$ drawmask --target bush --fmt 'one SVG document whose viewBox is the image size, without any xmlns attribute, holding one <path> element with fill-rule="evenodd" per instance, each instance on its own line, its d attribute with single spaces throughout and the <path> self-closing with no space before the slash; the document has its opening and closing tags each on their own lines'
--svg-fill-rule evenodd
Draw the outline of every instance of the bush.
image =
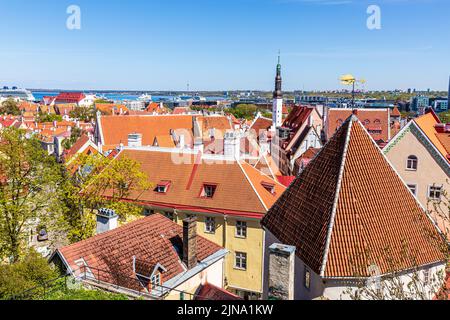
<svg viewBox="0 0 450 320">
<path fill-rule="evenodd" d="M 18 262 L 13 264 L 0 266 L 0 299 L 4 300 L 7 299 L 22 298 L 33 299 L 38 297 L 43 294 L 44 285 L 58 277 L 58 272 L 49 265 L 46 259 L 42 258 L 39 254 L 34 251 L 30 251 L 27 255 Z M 29 291 L 24 295 L 27 297 L 23 297 L 24 292 L 33 288 L 37 289 Z"/>
</svg>

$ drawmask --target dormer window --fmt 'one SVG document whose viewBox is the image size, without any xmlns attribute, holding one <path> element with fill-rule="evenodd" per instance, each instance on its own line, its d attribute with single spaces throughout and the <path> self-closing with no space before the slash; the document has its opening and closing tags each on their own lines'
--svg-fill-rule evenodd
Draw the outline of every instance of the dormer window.
<svg viewBox="0 0 450 320">
<path fill-rule="evenodd" d="M 262 182 L 261 184 L 266 190 L 272 194 L 275 194 L 275 185 L 270 183 Z"/>
<path fill-rule="evenodd" d="M 213 198 L 217 188 L 217 185 L 209 184 L 204 184 L 203 187 L 201 195 L 201 197 L 206 198 Z"/>
<path fill-rule="evenodd" d="M 162 194 L 168 193 L 167 192 L 170 186 L 170 181 L 162 181 L 158 183 L 154 191 L 157 193 Z"/>
</svg>

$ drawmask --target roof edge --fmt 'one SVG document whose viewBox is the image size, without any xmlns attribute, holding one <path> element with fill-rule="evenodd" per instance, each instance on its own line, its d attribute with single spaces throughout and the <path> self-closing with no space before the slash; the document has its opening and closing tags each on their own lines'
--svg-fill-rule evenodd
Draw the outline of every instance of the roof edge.
<svg viewBox="0 0 450 320">
<path fill-rule="evenodd" d="M 335 220 L 340 191 L 341 189 L 343 174 L 346 161 L 352 126 L 354 121 L 358 121 L 355 115 L 351 115 L 348 119 L 349 123 L 349 126 L 347 130 L 346 138 L 341 163 L 340 170 L 337 183 L 334 203 L 333 204 L 332 213 L 329 226 L 328 225 L 327 237 L 324 254 L 320 271 L 320 277 L 324 277 L 325 273 L 326 266 L 328 258 L 330 244 L 331 242 L 331 238 Z"/>
</svg>

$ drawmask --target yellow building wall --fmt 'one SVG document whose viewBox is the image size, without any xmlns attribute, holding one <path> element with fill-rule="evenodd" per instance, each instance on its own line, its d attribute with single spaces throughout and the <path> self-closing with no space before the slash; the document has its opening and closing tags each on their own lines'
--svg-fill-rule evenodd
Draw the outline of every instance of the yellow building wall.
<svg viewBox="0 0 450 320">
<path fill-rule="evenodd" d="M 205 233 L 205 223 L 207 215 L 201 214 L 196 214 L 197 218 L 197 230 L 198 234 L 230 251 L 225 258 L 225 265 L 224 270 L 226 281 L 225 289 L 238 289 L 258 293 L 262 293 L 263 251 L 263 244 L 264 234 L 259 221 L 253 220 L 247 220 L 243 218 L 227 217 L 226 222 L 224 216 L 209 216 L 215 218 L 216 226 L 215 234 Z M 234 268 L 235 264 L 235 252 L 242 252 L 247 254 L 247 270 L 239 270 Z M 247 238 L 244 239 L 236 237 L 236 221 L 247 221 Z M 188 216 L 186 214 L 178 212 L 176 222 L 181 225 L 183 220 Z M 224 238 L 224 230 L 227 231 Z"/>
</svg>

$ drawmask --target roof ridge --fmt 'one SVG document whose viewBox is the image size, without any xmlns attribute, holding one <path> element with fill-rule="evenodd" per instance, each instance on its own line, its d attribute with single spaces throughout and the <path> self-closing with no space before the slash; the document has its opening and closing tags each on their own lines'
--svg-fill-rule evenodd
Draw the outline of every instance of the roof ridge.
<svg viewBox="0 0 450 320">
<path fill-rule="evenodd" d="M 340 191 L 341 191 L 342 180 L 345 166 L 350 139 L 353 122 L 359 121 L 355 114 L 353 114 L 346 120 L 349 122 L 345 139 L 344 148 L 341 160 L 341 165 L 339 171 L 338 180 L 336 185 L 336 189 L 334 202 L 328 228 L 326 241 L 320 274 L 321 277 L 324 277 L 329 251 L 336 214 Z"/>
<path fill-rule="evenodd" d="M 266 212 L 268 211 L 268 209 L 266 205 L 262 199 L 260 195 L 257 191 L 255 187 L 251 181 L 251 180 L 248 176 L 245 170 L 240 162 L 241 161 L 237 161 L 239 167 L 246 178 L 247 181 L 250 185 L 253 191 L 254 191 Z"/>
</svg>

